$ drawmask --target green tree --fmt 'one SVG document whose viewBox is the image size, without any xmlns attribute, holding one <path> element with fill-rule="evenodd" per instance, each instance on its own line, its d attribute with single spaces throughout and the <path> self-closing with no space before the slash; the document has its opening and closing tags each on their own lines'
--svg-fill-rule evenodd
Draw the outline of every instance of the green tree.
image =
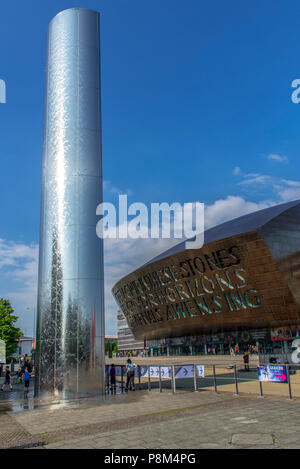
<svg viewBox="0 0 300 469">
<path fill-rule="evenodd" d="M 116 341 L 114 342 L 113 343 L 112 352 L 115 353 L 119 352 L 118 351 L 118 342 Z"/>
<path fill-rule="evenodd" d="M 0 298 L 0 338 L 5 342 L 6 346 L 6 354 L 8 358 L 10 356 L 16 351 L 19 338 L 23 335 L 20 329 L 14 326 L 19 317 L 12 314 L 14 311 L 9 301 L 2 298 Z"/>
<path fill-rule="evenodd" d="M 112 353 L 117 352 L 118 348 L 118 342 L 116 341 L 113 342 L 105 341 L 105 354 L 109 354 L 110 350 Z"/>
</svg>

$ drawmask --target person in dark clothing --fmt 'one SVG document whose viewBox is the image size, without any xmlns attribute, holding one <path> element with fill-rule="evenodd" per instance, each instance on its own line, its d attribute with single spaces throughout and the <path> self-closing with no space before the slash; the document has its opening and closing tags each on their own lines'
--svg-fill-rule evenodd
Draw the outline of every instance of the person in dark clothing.
<svg viewBox="0 0 300 469">
<path fill-rule="evenodd" d="M 6 384 L 7 386 L 7 383 L 12 391 L 11 377 L 11 373 L 9 367 L 10 366 L 6 366 L 5 373 L 5 379 L 4 383 L 2 387 L 2 391 L 4 391 Z"/>
<path fill-rule="evenodd" d="M 128 391 L 128 389 L 135 391 L 134 380 L 135 369 L 137 365 L 133 363 L 132 363 L 130 359 L 129 360 L 128 358 L 126 367 L 127 375 L 127 380 L 126 384 L 125 391 Z"/>
<path fill-rule="evenodd" d="M 33 369 L 32 364 L 31 360 L 28 359 L 27 362 L 27 369 L 30 374 L 32 373 L 32 367 Z"/>
<path fill-rule="evenodd" d="M 116 370 L 114 364 L 112 364 L 110 368 L 110 373 L 109 371 L 110 377 L 110 390 L 115 393 L 116 393 Z"/>
<path fill-rule="evenodd" d="M 21 367 L 22 375 L 25 371 L 26 366 L 27 368 L 27 363 L 25 357 L 21 362 Z"/>
<path fill-rule="evenodd" d="M 250 353 L 246 352 L 243 357 L 245 369 L 245 371 L 249 371 L 249 354 Z"/>
</svg>

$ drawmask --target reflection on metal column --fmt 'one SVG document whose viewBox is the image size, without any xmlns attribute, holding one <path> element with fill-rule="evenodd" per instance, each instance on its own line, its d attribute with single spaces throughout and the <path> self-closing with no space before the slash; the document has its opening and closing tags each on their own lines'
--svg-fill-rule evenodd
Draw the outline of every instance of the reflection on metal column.
<svg viewBox="0 0 300 469">
<path fill-rule="evenodd" d="M 40 245 L 39 266 L 37 341 L 36 366 L 36 396 L 45 392 L 59 394 L 63 397 L 89 395 L 104 391 L 104 299 L 103 276 L 103 244 L 96 234 L 96 207 L 102 200 L 100 78 L 99 13 L 86 9 L 73 8 L 61 12 L 51 20 L 48 31 L 45 99 Z"/>
</svg>

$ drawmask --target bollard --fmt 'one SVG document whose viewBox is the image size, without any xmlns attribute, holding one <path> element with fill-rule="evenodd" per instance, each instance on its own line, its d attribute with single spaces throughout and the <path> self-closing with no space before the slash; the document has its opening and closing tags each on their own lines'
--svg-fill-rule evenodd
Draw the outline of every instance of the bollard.
<svg viewBox="0 0 300 469">
<path fill-rule="evenodd" d="M 159 385 L 160 393 L 162 392 L 162 388 L 161 373 L 161 366 L 159 366 Z"/>
<path fill-rule="evenodd" d="M 150 370 L 150 366 L 148 366 L 148 391 L 151 391 L 151 383 Z"/>
<path fill-rule="evenodd" d="M 262 381 L 259 381 L 260 387 L 260 396 L 258 397 L 264 398 L 262 386 Z"/>
<path fill-rule="evenodd" d="M 121 391 L 123 394 L 124 386 L 124 376 L 123 365 L 121 365 Z"/>
<path fill-rule="evenodd" d="M 239 395 L 238 390 L 238 386 L 237 371 L 237 367 L 238 366 L 234 365 L 234 375 L 235 381 L 236 391 L 235 395 L 237 396 Z"/>
<path fill-rule="evenodd" d="M 292 400 L 292 396 L 291 385 L 290 378 L 289 367 L 290 366 L 286 365 L 286 370 L 288 382 L 289 394 L 289 399 Z"/>
<path fill-rule="evenodd" d="M 197 392 L 197 378 L 196 369 L 196 365 L 194 364 L 193 366 L 194 370 L 193 368 L 194 374 L 194 392 Z"/>
<path fill-rule="evenodd" d="M 138 385 L 140 391 L 141 388 L 141 374 L 140 365 L 138 365 Z"/>
<path fill-rule="evenodd" d="M 176 393 L 176 389 L 175 374 L 175 368 L 173 364 L 172 367 L 172 390 L 174 395 Z"/>
<path fill-rule="evenodd" d="M 214 384 L 214 388 L 216 393 L 218 392 L 217 389 L 216 373 L 215 372 L 215 365 L 213 365 L 213 374 Z"/>
<path fill-rule="evenodd" d="M 109 393 L 109 365 L 105 365 L 105 394 Z"/>
</svg>

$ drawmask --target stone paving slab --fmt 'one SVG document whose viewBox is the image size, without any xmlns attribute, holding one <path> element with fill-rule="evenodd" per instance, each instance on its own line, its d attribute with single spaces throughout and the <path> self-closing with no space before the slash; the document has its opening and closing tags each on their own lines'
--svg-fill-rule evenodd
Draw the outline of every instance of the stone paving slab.
<svg viewBox="0 0 300 469">
<path fill-rule="evenodd" d="M 106 397 L 101 403 L 92 402 L 64 407 L 54 405 L 20 413 L 8 413 L 0 414 L 0 425 L 5 443 L 5 428 L 10 420 L 9 431 L 22 432 L 22 445 L 26 443 L 26 435 L 29 442 L 42 442 L 47 449 L 57 448 L 64 449 L 158 449 L 162 450 L 175 449 L 233 449 L 300 448 L 300 400 L 272 397 L 262 398 L 250 396 L 234 396 L 230 393 L 216 393 L 208 391 L 194 393 L 183 391 L 174 395 L 168 392 L 161 393 L 153 390 Z M 8 439 L 5 447 L 17 447 L 17 437 L 12 442 Z"/>
<path fill-rule="evenodd" d="M 275 403 L 267 403 L 267 414 L 260 403 L 257 409 L 248 409 L 248 401 L 241 402 L 244 398 L 238 398 L 227 408 L 210 408 L 210 412 L 199 412 L 195 415 L 143 426 L 136 429 L 129 428 L 121 431 L 116 430 L 108 434 L 102 433 L 47 445 L 46 448 L 73 449 L 79 449 L 88 447 L 108 449 L 120 449 L 124 448 L 131 449 L 199 449 L 208 448 L 221 449 L 244 448 L 279 448 L 292 443 L 298 448 L 300 444 L 299 432 L 300 424 L 294 429 L 292 438 L 284 433 L 284 422 L 278 421 L 278 428 L 274 427 L 272 422 L 268 424 L 267 417 Z M 290 421 L 291 409 L 285 406 L 288 411 L 286 418 Z M 255 418 L 249 418 L 249 412 L 254 413 Z M 279 410 L 274 409 L 275 413 Z"/>
<path fill-rule="evenodd" d="M 73 428 L 77 426 L 97 424 L 104 422 L 111 421 L 117 419 L 126 419 L 137 416 L 150 415 L 153 413 L 160 413 L 193 406 L 203 405 L 211 402 L 211 396 L 214 396 L 214 403 L 233 398 L 229 395 L 222 398 L 217 394 L 201 392 L 197 393 L 185 392 L 180 392 L 174 395 L 170 392 L 166 392 L 160 393 L 154 390 L 149 393 L 148 391 L 140 391 L 135 393 L 123 394 L 112 396 L 108 396 L 98 403 L 98 405 L 83 405 L 76 407 L 60 407 L 55 410 L 55 406 L 48 409 L 46 414 L 44 408 L 32 410 L 29 417 L 27 413 L 19 413 L 14 416 L 18 423 L 23 426 L 26 430 L 32 434 L 36 434 L 55 430 L 56 428 L 63 429 Z"/>
</svg>

